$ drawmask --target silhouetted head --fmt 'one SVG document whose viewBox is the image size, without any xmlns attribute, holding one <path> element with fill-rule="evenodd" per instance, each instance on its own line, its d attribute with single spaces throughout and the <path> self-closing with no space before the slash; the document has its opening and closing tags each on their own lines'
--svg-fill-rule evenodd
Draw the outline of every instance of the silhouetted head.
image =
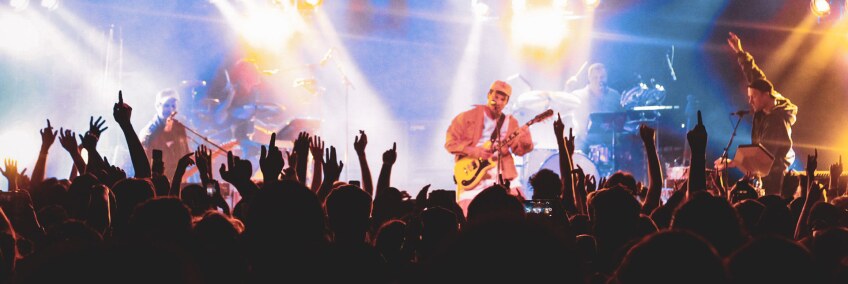
<svg viewBox="0 0 848 284">
<path fill-rule="evenodd" d="M 609 188 L 615 187 L 617 185 L 621 186 L 632 194 L 637 195 L 641 189 L 637 187 L 637 182 L 635 178 L 631 173 L 623 171 L 618 171 L 611 175 L 608 179 L 606 183 L 606 187 Z"/>
<path fill-rule="evenodd" d="M 530 183 L 533 188 L 533 199 L 558 199 L 561 194 L 561 189 L 562 183 L 559 175 L 548 169 L 541 169 L 530 177 Z"/>
<path fill-rule="evenodd" d="M 352 185 L 346 185 L 332 191 L 325 202 L 325 206 L 330 227 L 338 238 L 340 234 L 348 236 L 360 236 L 364 237 L 365 232 L 367 231 L 370 223 L 371 205 L 371 196 L 359 187 Z M 356 241 L 364 241 L 364 239 Z"/>
<path fill-rule="evenodd" d="M 756 232 L 758 226 L 763 213 L 766 209 L 764 205 L 755 199 L 745 199 L 738 203 L 734 204 L 734 208 L 742 220 L 743 225 L 747 232 L 753 233 Z"/>
<path fill-rule="evenodd" d="M 132 237 L 150 241 L 171 241 L 179 243 L 186 241 L 190 236 L 192 228 L 192 221 L 190 211 L 179 199 L 171 197 L 160 197 L 146 201 L 138 206 L 134 211 L 130 219 L 129 228 L 132 234 Z"/>
<path fill-rule="evenodd" d="M 481 192 L 473 198 L 468 207 L 467 219 L 469 223 L 486 221 L 494 219 L 515 218 L 524 218 L 524 205 L 514 196 L 509 194 L 503 186 L 497 185 L 492 185 Z"/>
<path fill-rule="evenodd" d="M 731 205 L 723 198 L 711 196 L 707 194 L 701 194 L 693 197 L 679 208 L 674 214 L 671 225 L 671 229 L 682 229 L 689 230 L 703 237 L 712 244 L 721 255 L 728 255 L 746 241 L 746 237 L 742 229 L 740 219 Z"/>
<path fill-rule="evenodd" d="M 720 283 L 726 282 L 724 267 L 720 258 L 712 246 L 702 238 L 688 231 L 662 231 L 648 236 L 644 238 L 629 250 L 613 276 L 610 282 L 619 284 L 636 283 Z"/>
<path fill-rule="evenodd" d="M 201 216 L 210 210 L 215 208 L 212 204 L 212 198 L 207 194 L 207 190 L 199 184 L 189 184 L 180 191 L 180 199 L 190 208 L 192 216 Z"/>
<path fill-rule="evenodd" d="M 775 236 L 764 236 L 751 241 L 729 256 L 727 267 L 732 283 L 818 283 L 814 270 L 813 260 L 809 252 L 804 248 L 791 240 Z"/>
</svg>

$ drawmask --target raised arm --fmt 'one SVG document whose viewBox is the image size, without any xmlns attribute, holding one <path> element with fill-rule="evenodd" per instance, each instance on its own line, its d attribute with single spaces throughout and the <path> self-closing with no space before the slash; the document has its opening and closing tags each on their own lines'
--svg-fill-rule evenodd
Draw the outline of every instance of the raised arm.
<svg viewBox="0 0 848 284">
<path fill-rule="evenodd" d="M 13 192 L 17 191 L 18 187 L 17 183 L 18 181 L 19 172 L 17 170 L 17 160 L 6 158 L 4 161 L 5 169 L 0 169 L 0 173 L 7 178 L 8 182 L 8 186 L 7 191 L 9 192 Z"/>
<path fill-rule="evenodd" d="M 307 169 L 308 159 L 310 148 L 310 136 L 307 132 L 303 131 L 299 135 L 297 139 L 295 140 L 293 150 L 294 154 L 297 158 L 297 161 L 295 169 L 298 180 L 303 184 L 306 185 Z"/>
<path fill-rule="evenodd" d="M 85 173 L 86 171 L 86 164 L 82 157 L 80 153 L 80 145 L 77 144 L 76 133 L 66 129 L 60 128 L 59 137 L 60 145 L 68 152 L 71 157 L 78 172 Z"/>
<path fill-rule="evenodd" d="M 555 135 L 557 138 L 558 149 L 560 154 L 559 157 L 560 177 L 562 185 L 561 186 L 561 196 L 567 212 L 578 212 L 583 210 L 578 210 L 578 208 L 583 208 L 575 200 L 574 184 L 572 175 L 573 167 L 571 157 L 574 150 L 574 139 L 573 132 L 570 128 L 568 137 L 564 137 L 564 130 L 565 126 L 559 113 L 553 124 Z"/>
<path fill-rule="evenodd" d="M 362 188 L 367 192 L 373 197 L 375 193 L 374 190 L 371 172 L 367 160 L 365 151 L 368 140 L 367 141 L 367 136 L 363 130 L 360 130 L 360 135 L 355 137 L 354 147 L 357 155 L 361 170 L 362 178 Z"/>
<path fill-rule="evenodd" d="M 648 215 L 656 208 L 660 206 L 660 200 L 662 189 L 662 183 L 663 179 L 662 175 L 662 171 L 655 143 L 655 129 L 649 127 L 645 124 L 641 124 L 639 129 L 646 153 L 649 180 L 647 196 L 645 201 L 642 206 L 642 213 Z"/>
<path fill-rule="evenodd" d="M 797 241 L 809 235 L 809 229 L 810 230 L 808 221 L 811 209 L 822 197 L 823 189 L 822 185 L 815 181 L 815 171 L 817 167 L 817 148 L 814 155 L 808 155 L 807 166 L 806 164 L 807 184 L 803 185 L 807 188 L 806 193 L 807 193 L 806 198 L 797 222 L 794 236 Z"/>
<path fill-rule="evenodd" d="M 741 41 L 737 35 L 731 32 L 730 31 L 727 41 L 732 50 L 737 57 L 739 64 L 748 83 L 752 82 L 756 79 L 764 79 L 767 77 L 764 73 L 756 64 L 752 55 L 744 50 L 743 49 Z"/>
<path fill-rule="evenodd" d="M 171 183 L 171 187 L 168 194 L 170 196 L 179 196 L 180 191 L 183 178 L 187 167 L 195 164 L 191 157 L 195 154 L 191 152 L 181 157 L 177 164 Z"/>
<path fill-rule="evenodd" d="M 396 161 L 397 157 L 397 151 L 396 142 L 395 142 L 392 149 L 385 151 L 382 158 L 383 162 L 378 181 L 376 191 L 377 196 L 383 193 L 386 189 L 390 187 L 391 174 L 393 166 Z"/>
<path fill-rule="evenodd" d="M 268 147 L 262 144 L 260 155 L 260 168 L 263 174 L 264 184 L 269 185 L 279 181 L 279 177 L 284 167 L 285 163 L 282 156 L 282 152 L 275 146 L 276 140 L 276 133 L 272 133 Z"/>
<path fill-rule="evenodd" d="M 250 179 L 253 173 L 253 168 L 251 162 L 248 160 L 242 160 L 239 156 L 234 156 L 232 152 L 228 150 L 227 159 L 227 164 L 222 164 L 219 170 L 221 177 L 235 187 L 241 196 L 245 199 L 249 198 L 254 193 L 258 190 L 258 186 Z"/>
<path fill-rule="evenodd" d="M 701 111 L 697 112 L 698 121 L 697 125 L 692 130 L 687 133 L 687 137 L 692 155 L 688 181 L 687 198 L 696 191 L 701 191 L 706 190 L 706 148 L 708 135 L 702 120 Z"/>
<path fill-rule="evenodd" d="M 140 178 L 149 178 L 152 176 L 150 163 L 138 136 L 133 127 L 130 120 L 131 119 L 132 107 L 124 103 L 122 93 L 122 91 L 119 91 L 119 99 L 113 108 L 113 116 L 115 120 L 121 128 L 127 143 L 128 148 L 134 169 L 135 177 Z M 88 163 L 92 163 L 90 159 Z"/>
<path fill-rule="evenodd" d="M 322 204 L 331 191 L 333 186 L 333 183 L 338 180 L 344 165 L 342 161 L 338 160 L 335 147 L 330 146 L 330 148 L 325 150 L 325 156 L 326 158 L 323 167 L 325 172 L 323 181 L 321 186 L 317 194 L 320 202 L 321 200 Z"/>
<path fill-rule="evenodd" d="M 43 180 L 45 176 L 45 171 L 48 153 L 50 148 L 55 141 L 57 135 L 57 131 L 54 131 L 52 127 L 49 118 L 47 121 L 47 127 L 43 128 L 40 132 L 42 138 L 42 142 L 40 151 L 34 168 L 32 174 L 31 181 L 32 189 L 27 189 L 30 190 L 37 188 Z"/>
<path fill-rule="evenodd" d="M 319 136 L 313 136 L 311 139 L 310 148 L 313 158 L 313 173 L 311 185 L 310 189 L 314 192 L 317 192 L 321 185 L 322 175 L 322 165 L 324 162 L 323 158 L 324 150 L 324 143 Z"/>
</svg>

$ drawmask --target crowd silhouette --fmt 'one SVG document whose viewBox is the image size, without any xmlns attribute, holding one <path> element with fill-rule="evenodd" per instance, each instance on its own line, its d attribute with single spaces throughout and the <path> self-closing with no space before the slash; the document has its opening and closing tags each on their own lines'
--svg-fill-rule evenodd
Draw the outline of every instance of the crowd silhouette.
<svg viewBox="0 0 848 284">
<path fill-rule="evenodd" d="M 14 160 L 7 159 L 1 173 L 9 180 L 8 192 L 0 193 L 0 278 L 3 283 L 265 283 L 296 282 L 323 283 L 487 283 L 848 283 L 848 198 L 838 179 L 842 172 L 842 161 L 829 167 L 831 180 L 823 184 L 813 178 L 787 179 L 786 186 L 799 197 L 789 199 L 776 195 L 757 196 L 752 186 L 744 180 L 727 189 L 706 173 L 707 126 L 701 121 L 687 134 L 692 160 L 687 182 L 678 185 L 668 201 L 662 202 L 663 174 L 655 143 L 655 130 L 643 124 L 639 129 L 646 156 L 648 184 L 643 186 L 628 172 L 620 171 L 608 177 L 585 175 L 579 166 L 573 168 L 574 136 L 566 134 L 561 118 L 551 125 L 557 134 L 562 177 L 549 170 L 540 170 L 529 179 L 535 190 L 531 199 L 552 201 L 549 215 L 526 210 L 522 199 L 502 185 L 490 186 L 473 199 L 464 215 L 450 191 L 424 186 L 414 198 L 391 184 L 391 170 L 398 157 L 396 144 L 384 152 L 375 186 L 365 152 L 369 139 L 363 130 L 353 143 L 363 173 L 361 186 L 338 181 L 344 165 L 338 158 L 335 147 L 328 146 L 317 136 L 301 132 L 289 154 L 275 145 L 275 135 L 262 147 L 258 162 L 263 179 L 255 181 L 251 160 L 231 153 L 214 174 L 210 150 L 203 146 L 177 160 L 174 170 L 151 163 L 130 120 L 133 111 L 120 92 L 112 116 L 125 136 L 135 174 L 131 177 L 97 153 L 97 141 L 106 129 L 103 118 L 90 119 L 90 128 L 81 135 L 67 129 L 54 130 L 50 120 L 40 132 L 43 145 L 30 177 Z M 57 139 L 75 164 L 69 177 L 44 177 L 48 151 Z M 242 198 L 231 208 L 221 193 L 223 182 L 237 190 Z M 202 182 L 182 186 L 186 168 L 196 166 Z M 814 177 L 819 153 L 807 157 L 806 175 Z M 315 167 L 308 173 L 310 157 Z M 164 171 L 174 173 L 170 181 Z"/>
</svg>

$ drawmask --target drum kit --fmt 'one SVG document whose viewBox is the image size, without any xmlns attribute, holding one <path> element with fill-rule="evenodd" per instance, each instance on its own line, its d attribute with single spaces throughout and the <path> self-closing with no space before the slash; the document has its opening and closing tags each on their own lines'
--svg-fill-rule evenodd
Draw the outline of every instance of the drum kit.
<svg viewBox="0 0 848 284">
<path fill-rule="evenodd" d="M 620 103 L 625 111 L 612 113 L 591 113 L 589 119 L 593 125 L 587 129 L 587 136 L 600 135 L 611 139 L 602 138 L 600 143 L 597 138 L 591 144 L 588 139 L 583 148 L 579 146 L 572 158 L 575 164 L 580 166 L 586 174 L 597 176 L 608 176 L 618 169 L 618 155 L 622 150 L 616 150 L 616 134 L 638 134 L 638 128 L 641 123 L 655 123 L 660 118 L 660 111 L 668 109 L 677 109 L 677 107 L 662 105 L 667 96 L 665 87 L 651 79 L 649 83 L 640 82 L 634 87 L 622 93 Z M 527 116 L 548 109 L 552 109 L 561 115 L 566 128 L 577 128 L 574 113 L 585 105 L 577 96 L 567 92 L 555 91 L 534 90 L 517 95 L 511 109 L 513 115 L 522 123 Z M 519 162 L 522 182 L 529 197 L 532 193 L 529 183 L 529 176 L 542 169 L 549 169 L 559 174 L 557 139 L 550 124 L 538 124 L 530 127 L 534 142 L 534 150 L 524 156 Z"/>
</svg>

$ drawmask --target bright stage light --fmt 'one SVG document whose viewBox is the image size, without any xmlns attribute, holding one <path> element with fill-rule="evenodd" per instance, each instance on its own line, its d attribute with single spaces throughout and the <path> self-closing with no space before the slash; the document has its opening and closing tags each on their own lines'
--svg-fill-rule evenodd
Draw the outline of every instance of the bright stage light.
<svg viewBox="0 0 848 284">
<path fill-rule="evenodd" d="M 829 14 L 831 10 L 831 7 L 829 1 L 825 0 L 812 0 L 810 6 L 811 4 L 811 9 L 813 14 L 819 17 L 821 17 Z"/>
<path fill-rule="evenodd" d="M 602 0 L 584 0 L 584 5 L 588 8 L 593 9 L 599 6 L 601 1 Z"/>
<path fill-rule="evenodd" d="M 23 10 L 27 8 L 29 4 L 29 0 L 10 0 L 9 4 L 14 10 L 19 11 Z"/>
<path fill-rule="evenodd" d="M 485 18 L 489 15 L 490 7 L 485 3 L 481 2 L 477 0 L 472 0 L 472 9 L 476 19 L 481 20 Z"/>
<path fill-rule="evenodd" d="M 550 50 L 556 49 L 570 33 L 567 21 L 560 11 L 549 9 L 535 9 L 513 15 L 511 25 L 511 32 L 513 41 L 518 44 L 524 46 L 542 48 Z"/>
<path fill-rule="evenodd" d="M 324 1 L 320 0 L 305 0 L 306 3 L 314 7 L 315 6 L 319 6 Z"/>
<path fill-rule="evenodd" d="M 42 0 L 41 2 L 41 6 L 51 11 L 52 11 L 58 8 L 59 4 L 59 1 L 57 0 Z"/>
</svg>

